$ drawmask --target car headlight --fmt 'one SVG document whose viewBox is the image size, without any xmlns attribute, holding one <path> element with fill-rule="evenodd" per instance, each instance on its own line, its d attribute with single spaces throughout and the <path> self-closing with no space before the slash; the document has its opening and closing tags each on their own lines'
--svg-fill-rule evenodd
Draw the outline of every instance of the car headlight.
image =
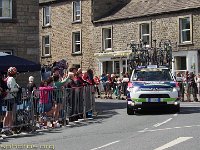
<svg viewBox="0 0 200 150">
<path fill-rule="evenodd" d="M 132 89 L 134 93 L 135 92 L 136 92 L 140 90 L 140 88 L 139 87 L 135 87 Z"/>
</svg>

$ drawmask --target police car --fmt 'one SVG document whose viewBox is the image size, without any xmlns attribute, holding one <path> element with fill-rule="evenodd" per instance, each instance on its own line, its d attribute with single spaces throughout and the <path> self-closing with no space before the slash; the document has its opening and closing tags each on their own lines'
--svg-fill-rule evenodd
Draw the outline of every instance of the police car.
<svg viewBox="0 0 200 150">
<path fill-rule="evenodd" d="M 162 109 L 166 107 L 168 108 L 171 107 L 174 111 L 179 112 L 180 110 L 179 89 L 178 85 L 175 80 L 175 79 L 168 68 L 161 66 L 151 65 L 153 66 L 148 66 L 144 67 L 142 66 L 137 68 L 133 70 L 128 86 L 127 105 L 127 114 L 130 115 L 134 115 L 137 110 L 144 109 L 152 108 L 153 109 Z"/>
</svg>

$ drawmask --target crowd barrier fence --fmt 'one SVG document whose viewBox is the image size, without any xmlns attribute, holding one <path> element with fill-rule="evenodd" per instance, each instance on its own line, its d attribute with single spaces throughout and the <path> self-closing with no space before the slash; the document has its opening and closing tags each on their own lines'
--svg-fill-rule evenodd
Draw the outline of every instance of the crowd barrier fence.
<svg viewBox="0 0 200 150">
<path fill-rule="evenodd" d="M 7 119 L 8 120 L 13 120 L 9 124 L 10 127 L 18 132 L 25 130 L 29 132 L 31 131 L 35 131 L 37 127 L 38 122 L 40 122 L 40 118 L 43 117 L 51 118 L 52 121 L 56 118 L 56 108 L 60 107 L 57 110 L 60 113 L 57 116 L 64 126 L 68 123 L 70 117 L 78 116 L 82 116 L 83 119 L 86 119 L 87 113 L 95 110 L 94 90 L 94 86 L 83 86 L 85 87 L 65 88 L 58 89 L 50 87 L 41 88 L 37 90 L 35 90 L 30 94 L 24 89 L 20 92 L 14 93 L 16 92 L 8 92 L 6 98 L 3 99 L 0 104 L 0 108 L 1 116 L 0 114 L 1 124 L 1 129 L 5 128 L 5 125 L 3 128 L 3 120 Z"/>
</svg>

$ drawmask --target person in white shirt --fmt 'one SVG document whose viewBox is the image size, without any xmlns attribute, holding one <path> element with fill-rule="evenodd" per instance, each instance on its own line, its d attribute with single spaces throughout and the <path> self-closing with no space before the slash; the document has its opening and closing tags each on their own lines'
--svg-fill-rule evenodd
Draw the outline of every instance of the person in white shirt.
<svg viewBox="0 0 200 150">
<path fill-rule="evenodd" d="M 200 73 L 199 73 L 196 79 L 197 86 L 198 90 L 198 94 L 200 98 Z"/>
<path fill-rule="evenodd" d="M 7 111 L 5 116 L 3 120 L 3 125 L 2 134 L 8 135 L 12 135 L 13 134 L 11 130 L 12 125 L 13 127 L 14 118 L 14 114 L 15 116 L 14 111 L 16 109 L 14 109 L 16 101 L 17 93 L 19 90 L 19 86 L 16 82 L 15 78 L 17 73 L 17 69 L 14 67 L 10 67 L 7 72 L 8 76 L 5 81 L 7 82 L 7 86 L 9 90 L 7 96 L 4 98 L 7 106 Z"/>
<path fill-rule="evenodd" d="M 126 75 L 124 75 L 122 80 L 123 86 L 123 90 L 124 96 L 127 96 L 127 90 L 129 79 L 130 78 Z"/>
</svg>

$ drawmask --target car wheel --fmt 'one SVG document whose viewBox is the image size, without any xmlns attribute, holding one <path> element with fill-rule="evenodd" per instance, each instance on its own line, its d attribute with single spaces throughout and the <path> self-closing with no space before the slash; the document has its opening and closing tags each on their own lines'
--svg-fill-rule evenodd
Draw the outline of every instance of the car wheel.
<svg viewBox="0 0 200 150">
<path fill-rule="evenodd" d="M 132 109 L 134 108 L 130 108 L 127 104 L 127 114 L 130 115 L 134 115 L 135 114 L 135 110 Z"/>
<path fill-rule="evenodd" d="M 180 105 L 178 105 L 176 109 L 176 113 L 177 111 L 179 114 L 180 110 Z"/>
<path fill-rule="evenodd" d="M 180 111 L 180 104 L 176 106 L 175 105 L 174 112 L 179 113 Z"/>
</svg>

